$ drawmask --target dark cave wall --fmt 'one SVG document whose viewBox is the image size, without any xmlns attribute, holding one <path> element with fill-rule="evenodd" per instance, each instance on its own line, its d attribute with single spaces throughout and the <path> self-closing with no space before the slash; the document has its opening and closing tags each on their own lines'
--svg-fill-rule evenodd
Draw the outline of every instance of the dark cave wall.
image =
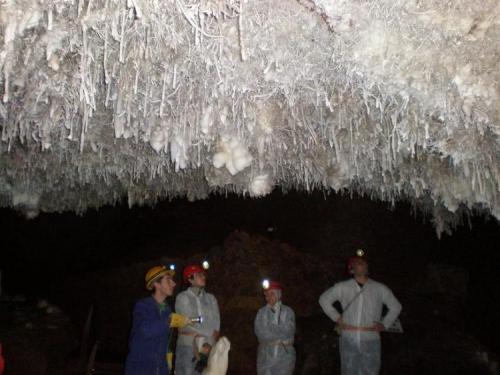
<svg viewBox="0 0 500 375">
<path fill-rule="evenodd" d="M 495 270 L 500 263 L 496 249 L 499 238 L 498 225 L 493 221 L 485 223 L 483 218 L 472 218 L 472 229 L 463 226 L 452 237 L 446 236 L 438 240 L 432 227 L 422 216 L 413 217 L 409 206 L 400 203 L 392 211 L 382 204 L 359 197 L 348 199 L 339 196 L 274 194 L 269 198 L 257 200 L 230 198 L 218 198 L 190 203 L 181 200 L 160 204 L 156 209 L 119 207 L 108 208 L 79 217 L 71 214 L 43 216 L 28 222 L 5 209 L 0 217 L 2 229 L 0 263 L 4 272 L 4 286 L 11 294 L 22 293 L 35 298 L 47 297 L 62 306 L 81 330 L 91 304 L 95 308 L 92 336 L 101 340 L 101 356 L 120 361 L 125 355 L 132 307 L 135 300 L 146 294 L 141 285 L 145 270 L 154 263 L 175 261 L 181 266 L 191 260 L 199 260 L 206 256 L 214 260 L 208 287 L 219 299 L 223 313 L 223 328 L 235 345 L 231 353 L 232 374 L 237 374 L 236 365 L 246 374 L 253 370 L 256 340 L 253 335 L 252 325 L 256 310 L 263 304 L 258 283 L 262 276 L 281 278 L 288 287 L 284 297 L 300 317 L 297 340 L 301 370 L 308 366 L 314 373 L 314 363 L 321 362 L 325 368 L 335 368 L 336 347 L 330 333 L 333 326 L 322 314 L 316 301 L 322 291 L 345 276 L 345 259 L 359 246 L 369 253 L 371 271 L 374 278 L 388 284 L 404 304 L 403 321 L 410 334 L 419 335 L 422 330 L 420 319 L 424 316 L 443 332 L 453 327 L 462 332 L 475 334 L 491 350 L 499 352 L 499 344 L 491 333 L 496 328 L 495 306 L 500 305 L 497 294 L 488 293 L 484 286 L 498 284 L 498 275 Z M 418 354 L 402 353 L 411 363 L 427 363 L 416 342 L 405 342 L 409 336 L 401 338 L 390 336 L 386 339 L 389 351 L 399 350 L 403 341 Z M 318 359 L 305 357 L 316 335 L 326 335 L 324 345 L 328 350 Z M 432 269 L 445 264 L 440 281 L 436 281 Z M 36 284 L 29 282 L 30 278 L 16 278 L 21 270 L 37 280 Z M 386 373 L 392 368 L 405 365 L 388 359 Z M 421 339 L 423 347 L 436 338 L 429 335 Z M 464 288 L 455 296 L 456 286 L 466 279 Z M 469 340 L 447 337 L 448 342 Z"/>
</svg>

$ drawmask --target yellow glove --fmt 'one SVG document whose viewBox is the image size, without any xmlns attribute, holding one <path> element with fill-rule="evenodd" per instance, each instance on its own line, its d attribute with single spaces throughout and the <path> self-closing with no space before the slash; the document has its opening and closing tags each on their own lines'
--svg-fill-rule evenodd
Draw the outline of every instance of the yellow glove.
<svg viewBox="0 0 500 375">
<path fill-rule="evenodd" d="M 173 328 L 182 328 L 191 323 L 191 319 L 183 315 L 176 313 L 172 313 L 171 316 L 170 323 L 170 327 Z"/>
<path fill-rule="evenodd" d="M 173 368 L 173 352 L 168 352 L 166 355 L 166 359 L 169 371 L 170 370 Z"/>
</svg>

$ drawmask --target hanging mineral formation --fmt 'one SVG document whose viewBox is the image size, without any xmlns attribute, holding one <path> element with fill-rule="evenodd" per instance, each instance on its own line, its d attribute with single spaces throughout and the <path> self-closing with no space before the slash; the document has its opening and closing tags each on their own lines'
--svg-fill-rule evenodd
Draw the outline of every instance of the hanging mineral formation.
<svg viewBox="0 0 500 375">
<path fill-rule="evenodd" d="M 274 187 L 354 191 L 387 201 L 407 199 L 433 214 L 438 233 L 449 230 L 463 210 L 480 209 L 500 219 L 500 69 L 500 5 L 499 1 L 385 0 L 348 1 L 312 0 L 4 0 L 0 1 L 0 204 L 21 210 L 31 218 L 41 211 L 83 210 L 128 199 L 130 204 L 152 204 L 164 197 L 183 196 L 198 200 L 213 192 L 231 191 L 256 197 L 268 194 Z"/>
</svg>

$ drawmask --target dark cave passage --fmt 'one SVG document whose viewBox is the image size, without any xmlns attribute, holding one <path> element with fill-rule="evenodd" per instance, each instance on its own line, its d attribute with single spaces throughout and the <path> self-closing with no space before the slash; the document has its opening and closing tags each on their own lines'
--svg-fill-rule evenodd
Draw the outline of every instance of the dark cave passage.
<svg viewBox="0 0 500 375">
<path fill-rule="evenodd" d="M 254 374 L 256 342 L 251 325 L 256 311 L 264 303 L 257 284 L 264 275 L 279 278 L 285 285 L 284 299 L 297 313 L 297 374 L 339 374 L 337 346 L 332 323 L 322 312 L 316 300 L 324 290 L 346 277 L 345 262 L 355 249 L 362 248 L 368 252 L 372 277 L 388 285 L 403 304 L 402 316 L 403 334 L 383 334 L 382 374 L 465 373 L 488 374 L 500 352 L 500 324 L 496 316 L 500 298 L 495 287 L 500 280 L 499 226 L 494 219 L 471 217 L 450 236 L 437 239 L 433 226 L 420 214 L 413 215 L 410 205 L 399 203 L 392 211 L 386 205 L 361 197 L 292 193 L 285 195 L 276 192 L 260 200 L 226 197 L 216 197 L 192 203 L 180 199 L 158 204 L 155 208 L 119 206 L 90 211 L 82 217 L 71 214 L 43 214 L 29 222 L 12 211 L 4 209 L 0 211 L 2 291 L 0 319 L 0 337 L 12 374 L 62 374 L 81 368 L 82 334 L 91 305 L 93 309 L 87 346 L 82 350 L 88 353 L 96 339 L 100 341 L 95 361 L 118 369 L 126 357 L 132 303 L 146 294 L 142 284 L 145 271 L 153 264 L 175 262 L 179 267 L 207 257 L 213 262 L 207 289 L 216 295 L 221 306 L 222 329 L 232 342 L 229 374 Z M 39 300 L 46 300 L 60 308 L 61 315 L 44 313 Z M 20 363 L 35 359 L 41 370 L 25 369 Z"/>
</svg>

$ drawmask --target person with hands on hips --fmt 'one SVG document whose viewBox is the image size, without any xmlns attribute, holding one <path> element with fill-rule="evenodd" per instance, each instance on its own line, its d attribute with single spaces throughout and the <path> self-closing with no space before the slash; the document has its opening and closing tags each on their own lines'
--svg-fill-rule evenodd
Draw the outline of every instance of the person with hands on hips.
<svg viewBox="0 0 500 375">
<path fill-rule="evenodd" d="M 340 335 L 341 375 L 378 375 L 381 363 L 380 350 L 380 332 L 391 326 L 398 316 L 401 310 L 401 305 L 388 287 L 368 277 L 368 262 L 363 250 L 359 249 L 355 256 L 351 256 L 347 261 L 348 271 L 353 277 L 349 280 L 337 283 L 320 296 L 319 303 L 326 315 L 336 322 Z M 337 301 L 341 303 L 342 312 L 338 311 L 332 304 Z M 383 304 L 388 308 L 388 313 L 382 318 Z"/>
</svg>

